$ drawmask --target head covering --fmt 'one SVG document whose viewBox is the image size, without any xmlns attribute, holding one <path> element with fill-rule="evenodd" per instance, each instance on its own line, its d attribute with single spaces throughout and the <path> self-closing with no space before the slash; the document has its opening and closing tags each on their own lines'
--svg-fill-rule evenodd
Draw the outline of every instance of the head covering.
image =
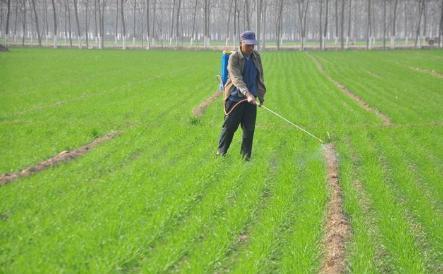
<svg viewBox="0 0 443 274">
<path fill-rule="evenodd" d="M 255 33 L 252 31 L 246 31 L 242 33 L 241 33 L 240 37 L 240 41 L 248 45 L 256 45 L 257 43 Z"/>
</svg>

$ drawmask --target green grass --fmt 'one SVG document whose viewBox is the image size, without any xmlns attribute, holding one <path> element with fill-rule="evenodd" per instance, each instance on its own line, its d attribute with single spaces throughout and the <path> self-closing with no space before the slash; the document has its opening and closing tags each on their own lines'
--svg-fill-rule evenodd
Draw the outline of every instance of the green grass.
<svg viewBox="0 0 443 274">
<path fill-rule="evenodd" d="M 46 159 L 61 151 L 78 147 L 113 130 L 122 132 L 119 136 L 97 147 L 84 156 L 7 185 L 0 188 L 0 273 L 45 272 L 123 273 L 140 272 L 218 272 L 253 273 L 259 272 L 308 273 L 317 272 L 321 266 L 326 208 L 329 195 L 326 183 L 326 169 L 320 143 L 259 108 L 252 161 L 244 163 L 240 158 L 241 131 L 237 132 L 227 157 L 221 159 L 214 156 L 223 117 L 221 101 L 211 104 L 201 119 L 192 118 L 191 110 L 216 89 L 215 77 L 219 68 L 218 52 L 89 50 L 67 49 L 17 49 L 0 54 L 0 174 L 17 171 Z M 268 91 L 265 105 L 323 138 L 329 133 L 337 146 L 345 213 L 353 231 L 346 246 L 346 268 L 353 273 L 393 272 L 410 273 L 439 273 L 443 262 L 442 205 L 443 143 L 442 80 L 430 74 L 410 69 L 416 67 L 442 72 L 442 50 L 429 51 L 347 52 L 310 52 L 321 62 L 330 76 L 392 119 L 393 125 L 386 128 L 375 114 L 367 112 L 343 93 L 320 72 L 308 54 L 301 52 L 266 52 L 262 54 Z"/>
</svg>

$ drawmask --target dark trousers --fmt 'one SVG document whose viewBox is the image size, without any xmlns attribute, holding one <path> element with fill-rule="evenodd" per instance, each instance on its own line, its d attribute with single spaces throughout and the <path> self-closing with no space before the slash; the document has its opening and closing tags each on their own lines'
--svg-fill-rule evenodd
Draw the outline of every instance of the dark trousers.
<svg viewBox="0 0 443 274">
<path fill-rule="evenodd" d="M 236 103 L 231 101 L 228 99 L 225 103 L 225 109 L 229 114 L 225 116 L 218 147 L 218 152 L 223 155 L 226 154 L 232 141 L 235 132 L 240 124 L 242 128 L 243 133 L 241 149 L 240 153 L 245 159 L 249 159 L 251 156 L 254 132 L 256 120 L 257 106 L 246 102 L 243 102 L 239 104 L 229 113 Z"/>
</svg>

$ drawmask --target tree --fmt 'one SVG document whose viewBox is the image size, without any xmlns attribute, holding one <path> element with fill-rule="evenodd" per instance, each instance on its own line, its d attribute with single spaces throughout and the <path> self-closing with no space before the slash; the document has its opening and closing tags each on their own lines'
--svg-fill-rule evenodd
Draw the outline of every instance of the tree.
<svg viewBox="0 0 443 274">
<path fill-rule="evenodd" d="M 442 47 L 443 43 L 442 39 L 443 37 L 443 0 L 441 2 L 440 22 L 439 27 L 439 46 Z"/>
<path fill-rule="evenodd" d="M 89 0 L 84 0 L 85 6 L 85 15 L 86 13 L 85 20 L 85 36 L 86 48 L 89 48 L 89 37 L 88 39 L 89 33 L 89 27 L 88 23 L 89 11 L 88 7 L 89 5 Z"/>
<path fill-rule="evenodd" d="M 66 0 L 65 3 L 65 14 L 67 14 L 67 16 L 65 16 L 68 20 L 67 19 L 68 25 L 68 31 L 66 31 L 66 23 L 65 26 L 65 33 L 68 32 L 69 39 L 70 45 L 71 48 L 72 46 L 72 39 L 71 22 L 70 9 L 69 0 Z"/>
<path fill-rule="evenodd" d="M 181 4 L 181 0 L 176 0 L 178 1 L 177 5 L 176 20 L 175 37 L 176 47 L 178 42 L 178 41 L 180 37 L 179 36 L 179 25 Z"/>
<path fill-rule="evenodd" d="M 422 19 L 425 6 L 425 0 L 418 0 L 418 21 L 416 31 L 415 45 L 416 49 L 419 45 L 421 47 L 420 39 L 421 23 L 421 19 Z"/>
<path fill-rule="evenodd" d="M 298 0 L 297 5 L 298 3 L 299 21 L 300 30 L 301 44 L 301 49 L 304 50 L 304 43 L 306 28 L 307 11 L 309 6 L 310 1 L 308 0 Z"/>
<path fill-rule="evenodd" d="M 328 20 L 329 4 L 329 0 L 326 0 L 325 11 L 325 18 L 324 35 L 324 39 L 322 40 L 326 39 L 327 35 L 328 24 Z M 323 48 L 325 48 L 325 43 L 323 40 Z"/>
<path fill-rule="evenodd" d="M 48 18 L 47 9 L 48 11 L 47 4 L 47 0 L 44 0 L 44 25 L 45 41 L 45 45 L 48 46 L 48 38 L 49 32 L 48 27 Z"/>
<path fill-rule="evenodd" d="M 119 16 L 119 0 L 116 0 L 116 5 L 115 22 L 115 29 L 114 40 L 114 44 L 117 44 L 118 38 L 118 24 L 119 18 L 118 20 Z"/>
<path fill-rule="evenodd" d="M 249 15 L 250 13 L 249 0 L 245 0 L 245 9 L 244 16 L 246 20 L 246 29 L 249 30 L 250 30 L 250 19 Z"/>
<path fill-rule="evenodd" d="M 204 0 L 204 46 L 206 49 L 209 45 L 210 41 L 210 0 Z"/>
<path fill-rule="evenodd" d="M 368 0 L 367 13 L 367 44 L 366 48 L 369 49 L 370 47 L 371 29 L 371 0 Z"/>
<path fill-rule="evenodd" d="M 146 0 L 146 41 L 148 44 L 147 48 L 149 49 L 150 45 L 150 40 L 149 40 L 151 36 L 151 29 L 149 25 L 149 0 Z"/>
<path fill-rule="evenodd" d="M 194 8 L 193 13 L 192 25 L 191 40 L 191 46 L 195 38 L 195 34 L 196 22 L 196 18 L 197 10 L 198 0 L 195 0 Z M 229 32 L 227 32 L 228 34 L 229 36 Z M 230 14 L 229 17 L 230 19 Z M 229 23 L 227 24 L 229 25 Z M 227 27 L 229 28 L 229 26 Z"/>
<path fill-rule="evenodd" d="M 27 15 L 26 17 L 27 11 L 26 4 L 26 0 L 22 0 L 22 12 L 23 16 L 22 25 L 22 33 L 23 31 L 22 40 L 22 46 L 26 45 L 25 44 L 26 25 L 26 23 Z"/>
<path fill-rule="evenodd" d="M 134 1 L 133 4 L 133 46 L 135 45 L 136 35 L 136 14 L 137 6 L 137 2 L 136 0 L 132 0 Z"/>
<path fill-rule="evenodd" d="M 278 5 L 278 11 L 276 21 L 276 35 L 277 49 L 280 49 L 280 44 L 282 25 L 282 21 L 283 17 L 282 17 L 284 2 L 284 0 L 279 0 Z"/>
<path fill-rule="evenodd" d="M 340 32 L 341 48 L 343 51 L 344 47 L 344 23 L 345 5 L 345 0 L 341 0 L 341 13 L 340 28 Z"/>
<path fill-rule="evenodd" d="M 7 46 L 7 40 L 9 32 L 9 26 L 10 10 L 10 2 L 12 1 L 8 0 L 7 5 L 7 10 L 6 21 L 5 38 L 5 46 Z"/>
<path fill-rule="evenodd" d="M 319 47 L 321 49 L 323 49 L 323 25 L 322 21 L 323 13 L 323 0 L 319 0 L 319 7 L 320 5 L 319 14 Z"/>
<path fill-rule="evenodd" d="M 126 28 L 125 24 L 124 9 L 124 0 L 122 0 L 120 1 L 121 5 L 120 9 L 121 13 L 121 18 L 122 26 L 123 36 L 122 34 L 123 42 L 123 49 L 126 49 Z"/>
<path fill-rule="evenodd" d="M 339 28 L 338 17 L 339 19 L 338 12 L 338 1 L 340 0 L 335 0 L 335 15 L 334 13 L 335 17 L 335 33 L 334 37 L 335 41 L 335 44 L 337 44 L 339 33 Z"/>
<path fill-rule="evenodd" d="M 31 0 L 32 2 L 32 6 L 34 14 L 35 23 L 39 46 L 41 46 L 42 45 L 41 40 L 41 33 L 40 33 L 38 17 L 36 9 L 35 0 Z"/>
<path fill-rule="evenodd" d="M 172 44 L 172 40 L 174 27 L 174 17 L 176 2 L 176 0 L 170 0 L 172 1 L 171 6 L 172 4 L 170 19 L 170 24 L 169 41 L 170 45 Z"/>
<path fill-rule="evenodd" d="M 398 0 L 395 0 L 393 5 L 393 17 L 392 21 L 393 21 L 392 25 L 391 42 L 391 47 L 394 48 L 395 46 L 396 29 L 397 11 L 398 4 Z"/>
<path fill-rule="evenodd" d="M 349 42 L 350 37 L 351 39 L 352 22 L 352 0 L 349 0 L 349 4 L 348 17 L 348 29 L 346 41 L 346 48 L 348 48 Z"/>
<path fill-rule="evenodd" d="M 260 44 L 260 40 L 261 36 L 260 31 L 260 24 L 262 13 L 262 4 L 263 0 L 256 0 L 256 38 L 258 42 L 257 47 L 257 49 L 260 49 L 261 45 Z"/>
<path fill-rule="evenodd" d="M 57 46 L 57 33 L 58 35 L 57 28 L 57 23 L 56 8 L 54 0 L 52 0 L 53 18 L 53 38 L 53 47 L 56 48 Z"/>
<path fill-rule="evenodd" d="M 77 4 L 78 0 L 74 0 L 74 4 L 75 14 L 77 30 L 77 36 L 79 44 L 79 48 L 81 48 L 82 47 L 81 42 L 81 33 L 79 20 L 78 13 L 78 6 Z"/>
<path fill-rule="evenodd" d="M 104 25 L 105 27 L 104 20 L 104 15 L 106 4 L 106 0 L 98 0 L 99 12 L 99 25 L 100 35 L 99 39 L 100 45 L 99 43 L 99 48 L 102 49 L 104 48 L 104 37 L 105 39 L 104 32 L 105 32 Z"/>
<path fill-rule="evenodd" d="M 387 33 L 386 28 L 387 28 L 386 21 L 386 0 L 383 0 L 383 49 L 386 49 L 386 31 Z"/>
</svg>

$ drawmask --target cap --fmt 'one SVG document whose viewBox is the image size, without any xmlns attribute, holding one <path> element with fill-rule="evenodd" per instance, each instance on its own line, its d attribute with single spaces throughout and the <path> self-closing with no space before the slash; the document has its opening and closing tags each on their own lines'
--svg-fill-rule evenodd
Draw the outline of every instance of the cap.
<svg viewBox="0 0 443 274">
<path fill-rule="evenodd" d="M 252 31 L 246 31 L 242 33 L 241 33 L 240 37 L 240 41 L 248 45 L 256 45 L 257 43 L 255 33 Z"/>
</svg>

